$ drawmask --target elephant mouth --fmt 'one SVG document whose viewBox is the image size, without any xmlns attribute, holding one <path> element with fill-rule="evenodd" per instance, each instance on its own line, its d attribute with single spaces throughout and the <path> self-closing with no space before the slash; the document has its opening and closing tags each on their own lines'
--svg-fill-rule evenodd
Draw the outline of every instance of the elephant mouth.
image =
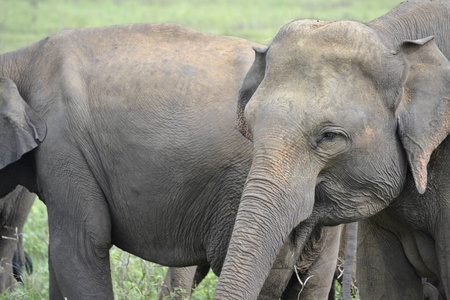
<svg viewBox="0 0 450 300">
<path fill-rule="evenodd" d="M 277 259 L 273 265 L 272 269 L 292 269 L 292 266 L 298 259 L 304 251 L 304 249 L 310 249 L 307 247 L 312 247 L 312 243 L 320 238 L 320 232 L 315 232 L 317 231 L 316 226 L 319 220 L 316 217 L 316 215 L 312 215 L 312 216 L 305 220 L 295 227 L 287 237 L 285 241 L 281 251 L 284 251 L 290 255 L 284 255 L 280 252 Z M 283 261 L 279 260 L 279 258 L 283 258 Z"/>
<path fill-rule="evenodd" d="M 309 217 L 326 226 L 336 226 L 343 223 L 348 223 L 355 222 L 373 215 L 379 212 L 385 208 L 390 204 L 390 201 L 383 197 L 381 197 L 374 193 L 368 193 L 367 191 L 359 193 L 354 191 L 350 192 L 343 192 L 344 189 L 340 188 L 338 184 L 331 185 L 324 180 L 316 186 L 315 195 L 315 200 L 313 214 Z"/>
</svg>

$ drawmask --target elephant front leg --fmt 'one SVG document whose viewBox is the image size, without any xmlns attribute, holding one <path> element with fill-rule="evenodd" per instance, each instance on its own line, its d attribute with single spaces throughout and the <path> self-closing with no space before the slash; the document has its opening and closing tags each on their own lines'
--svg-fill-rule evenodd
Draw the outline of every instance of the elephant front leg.
<svg viewBox="0 0 450 300">
<path fill-rule="evenodd" d="M 105 213 L 98 207 L 89 212 L 70 214 L 69 218 L 61 218 L 61 212 L 55 212 L 49 206 L 49 264 L 51 275 L 50 291 L 51 299 L 112 299 L 114 298 L 111 279 L 109 251 L 110 243 L 104 242 L 110 239 L 110 226 L 109 221 L 105 217 Z M 103 222 L 104 226 L 92 226 L 91 222 Z M 74 210 L 85 210 L 77 207 L 70 207 Z M 98 239 L 102 234 L 105 238 Z M 52 297 L 55 295 L 62 295 L 62 298 L 58 296 Z"/>
<path fill-rule="evenodd" d="M 357 257 L 357 281 L 361 299 L 413 299 L 422 300 L 423 290 L 421 279 L 416 273 L 406 256 L 402 244 L 395 234 L 382 228 L 372 218 L 359 222 L 359 229 Z"/>
<path fill-rule="evenodd" d="M 107 204 L 103 194 L 88 173 L 80 172 L 79 176 L 64 180 L 64 176 L 54 177 L 51 183 L 45 182 L 49 185 L 44 186 L 44 194 L 47 206 L 49 225 L 49 253 L 50 285 L 50 299 L 114 299 L 110 270 L 109 250 L 111 246 L 111 220 Z"/>
<path fill-rule="evenodd" d="M 64 299 L 63 293 L 62 292 L 59 287 L 57 279 L 57 276 L 53 268 L 52 263 L 50 249 L 48 251 L 48 257 L 49 277 L 49 298 L 52 299 Z"/>
</svg>

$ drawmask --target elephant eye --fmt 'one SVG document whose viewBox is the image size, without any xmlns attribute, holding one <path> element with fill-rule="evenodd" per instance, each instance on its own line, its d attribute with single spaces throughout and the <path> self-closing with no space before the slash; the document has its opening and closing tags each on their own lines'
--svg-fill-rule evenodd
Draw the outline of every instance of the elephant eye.
<svg viewBox="0 0 450 300">
<path fill-rule="evenodd" d="M 329 126 L 324 126 L 324 128 L 315 135 L 315 139 L 313 143 L 313 149 L 320 155 L 328 156 L 332 156 L 337 155 L 346 151 L 350 148 L 351 144 L 351 140 L 348 134 L 343 127 L 339 126 Z"/>
<path fill-rule="evenodd" d="M 335 138 L 337 134 L 332 132 L 326 132 L 316 141 L 318 144 L 325 141 L 331 141 Z"/>
</svg>

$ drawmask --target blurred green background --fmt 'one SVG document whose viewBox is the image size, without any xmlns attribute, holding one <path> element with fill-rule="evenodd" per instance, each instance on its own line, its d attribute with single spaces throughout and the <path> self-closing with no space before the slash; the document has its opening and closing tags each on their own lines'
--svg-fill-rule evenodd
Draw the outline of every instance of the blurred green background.
<svg viewBox="0 0 450 300">
<path fill-rule="evenodd" d="M 269 44 L 272 38 L 280 27 L 290 20 L 304 18 L 314 18 L 328 20 L 349 19 L 363 21 L 369 21 L 387 12 L 401 2 L 396 0 L 361 1 L 355 0 L 266 0 L 253 1 L 245 0 L 185 0 L 181 1 L 169 0 L 0 0 L 0 53 L 9 52 L 33 43 L 57 31 L 83 27 L 104 26 L 131 23 L 144 23 L 169 22 L 182 24 L 207 33 L 238 36 L 264 44 Z M 48 241 L 46 208 L 41 202 L 36 201 L 24 230 L 25 248 L 33 258 L 35 267 L 34 274 L 25 277 L 25 286 L 17 286 L 15 290 L 0 295 L 0 299 L 48 299 L 47 245 Z M 115 299 L 156 299 L 159 288 L 163 280 L 166 268 L 142 260 L 113 247 L 111 252 Z M 212 299 L 217 278 L 210 273 L 207 278 L 197 289 L 191 299 Z"/>
<path fill-rule="evenodd" d="M 0 53 L 11 51 L 37 41 L 56 31 L 82 27 L 105 26 L 118 24 L 133 23 L 173 22 L 182 24 L 207 33 L 238 36 L 265 44 L 269 43 L 272 37 L 281 26 L 292 19 L 305 18 L 316 18 L 328 20 L 347 19 L 366 21 L 373 19 L 385 13 L 397 5 L 401 1 L 391 0 L 363 1 L 351 0 L 261 0 L 257 1 L 241 0 L 185 0 L 181 1 L 169 0 L 0 0 Z"/>
</svg>

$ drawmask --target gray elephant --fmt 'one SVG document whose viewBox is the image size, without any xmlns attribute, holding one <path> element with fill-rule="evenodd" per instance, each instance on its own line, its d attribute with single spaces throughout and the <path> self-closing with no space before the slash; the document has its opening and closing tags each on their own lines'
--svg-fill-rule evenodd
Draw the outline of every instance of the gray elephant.
<svg viewBox="0 0 450 300">
<path fill-rule="evenodd" d="M 407 174 L 405 186 L 401 193 L 390 206 L 375 216 L 360 222 L 360 230 L 358 254 L 358 282 L 362 299 L 376 299 L 375 290 L 386 299 L 421 299 L 422 292 L 430 299 L 446 298 L 450 293 L 450 238 L 450 199 L 448 179 L 450 175 L 450 142 L 447 136 L 450 126 L 449 110 L 450 90 L 450 74 L 441 57 L 430 55 L 433 45 L 425 45 L 423 49 L 410 53 L 415 57 L 421 59 L 421 65 L 408 62 L 413 66 L 411 78 L 405 84 L 413 86 L 405 90 L 396 112 L 399 123 L 398 133 L 403 144 L 411 145 L 405 150 L 412 171 Z M 403 31 L 401 35 L 409 38 L 424 37 L 433 25 L 444 30 L 431 33 L 436 35 L 436 43 L 446 58 L 450 60 L 450 39 L 448 33 L 450 26 L 450 2 L 433 2 L 433 5 L 421 4 L 403 4 L 387 18 L 371 22 L 370 26 L 378 29 L 378 34 L 388 43 L 397 43 L 398 37 L 391 39 L 391 32 Z M 417 83 L 425 76 L 431 80 L 428 88 L 422 92 L 418 90 Z M 428 283 L 422 284 L 422 277 L 431 278 L 432 282 L 437 281 L 440 294 Z M 405 19 L 398 15 L 405 13 L 404 11 L 417 17 Z M 438 91 L 442 94 L 434 99 L 428 96 Z M 409 28 L 405 24 L 419 24 Z"/>
<path fill-rule="evenodd" d="M 215 293 L 217 299 L 255 298 L 276 258 L 279 248 L 293 228 L 300 224 L 296 234 L 297 243 L 302 244 L 316 224 L 332 225 L 356 220 L 373 215 L 392 205 L 385 213 L 390 212 L 403 201 L 404 205 L 413 203 L 410 196 L 397 198 L 401 194 L 413 193 L 414 184 L 419 193 L 424 193 L 427 188 L 427 166 L 431 153 L 436 149 L 445 149 L 447 135 L 449 131 L 449 80 L 450 63 L 437 47 L 448 53 L 449 3 L 435 1 L 424 3 L 407 3 L 375 21 L 367 24 L 351 21 L 326 22 L 315 20 L 294 21 L 280 28 L 269 48 L 256 48 L 256 60 L 245 78 L 239 97 L 237 126 L 243 135 L 254 142 L 252 167 L 247 179 L 225 261 Z M 441 150 L 431 159 L 430 192 L 418 197 L 422 207 L 415 204 L 404 210 L 412 224 L 417 224 L 416 218 L 421 217 L 424 210 L 434 214 L 433 222 L 447 219 L 447 208 L 431 209 L 430 205 L 437 202 L 429 198 L 438 185 L 445 187 L 449 168 L 445 164 L 447 151 Z M 450 252 L 446 246 L 448 224 L 440 226 L 431 226 L 443 244 L 437 244 L 433 270 L 444 276 L 444 285 L 448 285 L 447 274 L 450 270 L 446 258 Z M 429 238 L 420 231 L 415 231 L 415 240 L 408 242 L 426 245 Z M 383 256 L 388 260 L 383 271 L 390 274 L 386 269 L 399 259 L 395 253 Z M 376 299 L 387 295 L 376 289 L 367 289 Z M 377 276 L 379 282 L 388 277 L 369 269 L 368 274 Z M 233 279 L 236 273 L 252 280 L 237 282 Z M 431 271 L 423 259 L 417 271 Z M 424 251 L 413 251 L 414 258 L 420 258 Z M 409 281 L 409 275 L 402 272 L 402 282 Z M 423 294 L 412 288 L 411 293 L 421 298 Z M 390 240 L 382 244 L 388 249 L 392 244 Z M 233 283 L 232 298 L 228 287 Z M 419 276 L 417 290 L 422 288 Z M 401 279 L 390 281 L 394 286 Z M 446 188 L 439 195 L 447 195 Z M 368 260 L 366 255 L 361 264 Z"/>
<path fill-rule="evenodd" d="M 12 287 L 18 282 L 23 282 L 22 271 L 24 266 L 28 272 L 32 272 L 32 263 L 31 259 L 24 250 L 22 233 L 23 227 L 36 197 L 37 196 L 27 191 L 23 186 L 19 186 L 6 196 L 0 199 L 0 292 Z"/>
<path fill-rule="evenodd" d="M 215 297 L 219 299 L 255 299 L 263 288 L 267 276 L 274 280 L 268 287 L 284 281 L 316 224 L 331 225 L 353 221 L 375 214 L 387 206 L 402 191 L 407 171 L 404 143 L 397 138 L 395 110 L 403 88 L 411 92 L 422 91 L 411 84 L 418 81 L 426 87 L 440 82 L 435 79 L 414 80 L 407 71 L 415 66 L 411 49 L 431 49 L 439 59 L 440 53 L 428 39 L 402 43 L 396 54 L 377 37 L 375 29 L 363 24 L 347 21 L 327 23 L 311 20 L 290 23 L 280 30 L 268 52 L 256 44 L 257 57 L 245 79 L 239 96 L 237 128 L 254 143 L 243 140 L 232 128 L 238 88 L 254 57 L 249 48 L 255 44 L 239 39 L 206 35 L 174 25 L 132 25 L 61 32 L 23 49 L 0 56 L 0 109 L 1 119 L 0 197 L 20 183 L 37 194 L 47 204 L 50 236 L 49 255 L 50 295 L 52 299 L 113 298 L 108 251 L 112 244 L 145 259 L 169 266 L 210 265 L 220 277 Z M 437 75 L 448 61 L 442 60 L 435 69 Z M 361 88 L 355 91 L 345 88 L 350 84 Z M 418 189 L 424 188 L 419 176 Z M 245 183 L 242 201 L 238 200 Z"/>
<path fill-rule="evenodd" d="M 246 177 L 250 169 L 252 146 L 234 127 L 238 90 L 254 58 L 252 47 L 258 45 L 242 39 L 209 35 L 173 24 L 140 24 L 75 30 L 58 33 L 26 48 L 0 56 L 0 196 L 5 195 L 19 184 L 38 194 L 47 206 L 49 222 L 49 270 L 51 299 L 113 299 L 110 273 L 109 250 L 112 245 L 148 260 L 168 266 L 210 265 L 216 274 L 220 274 Z M 283 253 L 295 254 L 296 246 L 289 240 Z M 278 291 L 267 290 L 266 295 L 274 295 Z M 280 282 L 276 276 L 271 276 L 275 282 Z"/>
</svg>

